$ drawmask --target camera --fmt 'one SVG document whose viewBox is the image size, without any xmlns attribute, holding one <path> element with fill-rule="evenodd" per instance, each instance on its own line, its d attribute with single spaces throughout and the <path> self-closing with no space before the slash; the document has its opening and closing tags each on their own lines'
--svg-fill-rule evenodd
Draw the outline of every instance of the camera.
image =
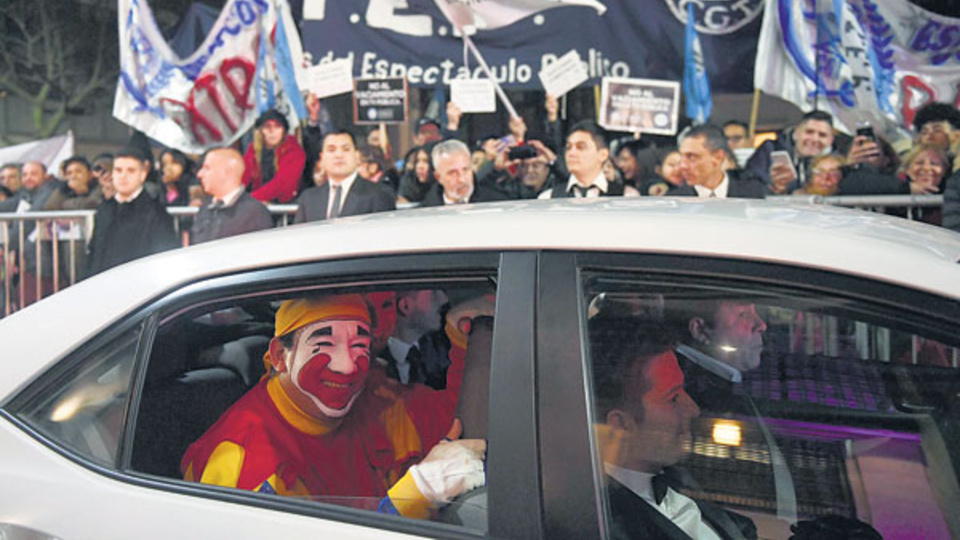
<svg viewBox="0 0 960 540">
<path fill-rule="evenodd" d="M 509 150 L 508 155 L 509 160 L 522 160 L 537 157 L 538 153 L 536 148 L 528 145 L 521 145 L 512 148 Z"/>
</svg>

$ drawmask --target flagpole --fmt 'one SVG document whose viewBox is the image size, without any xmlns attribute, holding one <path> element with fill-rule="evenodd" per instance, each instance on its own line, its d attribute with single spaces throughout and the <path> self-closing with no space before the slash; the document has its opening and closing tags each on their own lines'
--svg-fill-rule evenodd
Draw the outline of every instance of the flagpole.
<svg viewBox="0 0 960 540">
<path fill-rule="evenodd" d="M 459 27 L 458 28 L 465 43 L 481 66 L 484 72 L 491 81 L 497 94 L 501 101 L 507 109 L 512 118 L 519 118 L 519 116 L 495 77 L 493 75 L 489 67 L 472 41 L 463 29 Z"/>
<path fill-rule="evenodd" d="M 759 104 L 761 96 L 761 92 L 759 88 L 755 88 L 751 112 L 748 135 L 752 145 L 755 138 L 756 130 L 756 126 L 758 119 Z"/>
</svg>

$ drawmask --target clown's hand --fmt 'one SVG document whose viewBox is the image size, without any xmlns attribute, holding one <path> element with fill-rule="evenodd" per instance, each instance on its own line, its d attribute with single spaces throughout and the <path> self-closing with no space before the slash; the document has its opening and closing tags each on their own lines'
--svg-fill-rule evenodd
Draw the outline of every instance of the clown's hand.
<svg viewBox="0 0 960 540">
<path fill-rule="evenodd" d="M 466 439 L 440 443 L 431 450 L 424 460 L 410 469 L 410 473 L 424 497 L 431 502 L 445 504 L 464 493 L 485 485 L 484 458 L 487 443 L 481 439 Z"/>
<path fill-rule="evenodd" d="M 467 439 L 442 442 L 436 445 L 420 463 L 410 468 L 406 474 L 389 490 L 388 495 L 381 503 L 381 512 L 396 513 L 410 518 L 425 519 L 440 506 L 471 490 L 485 485 L 484 459 L 487 443 L 481 439 Z"/>
</svg>

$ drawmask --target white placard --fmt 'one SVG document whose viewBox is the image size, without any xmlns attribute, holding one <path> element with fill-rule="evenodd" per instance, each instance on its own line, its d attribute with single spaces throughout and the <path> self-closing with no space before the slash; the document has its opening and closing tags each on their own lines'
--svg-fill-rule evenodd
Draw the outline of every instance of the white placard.
<svg viewBox="0 0 960 540">
<path fill-rule="evenodd" d="M 496 111 L 496 100 L 494 87 L 490 79 L 455 79 L 450 81 L 451 101 L 460 107 L 461 111 L 467 113 L 487 113 Z"/>
<path fill-rule="evenodd" d="M 340 59 L 307 68 L 307 75 L 309 82 L 309 88 L 318 98 L 322 98 L 345 93 L 353 92 L 352 62 L 348 59 Z"/>
<path fill-rule="evenodd" d="M 547 93 L 559 98 L 590 78 L 577 50 L 572 50 L 543 68 L 538 74 L 542 84 Z"/>
</svg>

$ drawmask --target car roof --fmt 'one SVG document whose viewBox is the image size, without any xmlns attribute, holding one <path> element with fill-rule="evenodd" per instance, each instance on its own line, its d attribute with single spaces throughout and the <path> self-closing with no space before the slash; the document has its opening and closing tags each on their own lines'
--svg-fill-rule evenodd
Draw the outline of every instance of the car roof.
<svg viewBox="0 0 960 540">
<path fill-rule="evenodd" d="M 649 197 L 643 198 L 571 199 L 548 201 L 520 201 L 398 211 L 274 229 L 156 255 L 115 268 L 68 288 L 1 321 L 0 338 L 10 358 L 27 358 L 31 361 L 8 363 L 8 376 L 0 379 L 0 397 L 40 368 L 151 299 L 180 285 L 213 276 L 287 264 L 372 255 L 530 249 L 636 252 L 719 257 L 787 264 L 867 277 L 960 300 L 960 235 L 940 228 L 867 212 L 786 201 L 712 200 Z"/>
</svg>

